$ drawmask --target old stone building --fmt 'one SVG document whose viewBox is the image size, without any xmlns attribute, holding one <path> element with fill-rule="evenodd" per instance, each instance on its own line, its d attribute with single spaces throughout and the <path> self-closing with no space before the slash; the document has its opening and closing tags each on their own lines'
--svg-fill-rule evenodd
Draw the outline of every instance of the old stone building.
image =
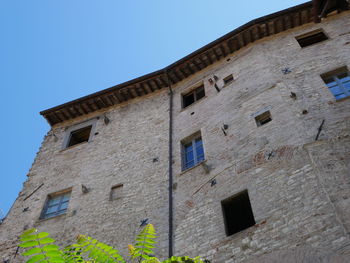
<svg viewBox="0 0 350 263">
<path fill-rule="evenodd" d="M 142 223 L 153 222 L 158 232 L 159 255 L 165 258 L 170 254 L 194 256 L 199 255 L 213 262 L 346 262 L 350 257 L 350 58 L 350 13 L 347 0 L 329 1 L 315 0 L 252 21 L 161 70 L 41 112 L 51 126 L 28 174 L 28 179 L 9 213 L 0 226 L 0 257 L 3 262 L 20 262 L 17 237 L 25 229 L 34 227 L 60 236 L 64 243 L 73 241 L 77 234 L 87 234 L 116 247 L 126 254 L 126 245 L 132 242 Z"/>
</svg>

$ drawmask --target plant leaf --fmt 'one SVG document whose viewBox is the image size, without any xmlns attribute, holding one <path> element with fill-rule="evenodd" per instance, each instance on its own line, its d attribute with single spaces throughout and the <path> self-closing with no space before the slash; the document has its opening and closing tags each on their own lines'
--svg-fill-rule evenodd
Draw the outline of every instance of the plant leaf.
<svg viewBox="0 0 350 263">
<path fill-rule="evenodd" d="M 22 233 L 20 237 L 32 234 L 32 233 L 37 232 L 37 229 L 33 228 L 31 229 L 29 229 Z"/>
<path fill-rule="evenodd" d="M 41 249 L 39 247 L 35 247 L 33 248 L 28 250 L 22 253 L 23 256 L 28 256 L 36 254 L 41 252 Z"/>
<path fill-rule="evenodd" d="M 39 240 L 40 244 L 47 244 L 55 242 L 55 239 L 48 237 L 44 238 L 43 238 Z"/>
<path fill-rule="evenodd" d="M 39 255 L 36 255 L 30 258 L 26 263 L 32 263 L 39 262 L 44 259 L 45 259 L 45 255 L 41 254 L 37 254 Z"/>
<path fill-rule="evenodd" d="M 18 246 L 24 248 L 30 247 L 37 246 L 39 245 L 39 242 L 37 241 L 27 241 L 22 243 Z"/>
<path fill-rule="evenodd" d="M 42 232 L 38 233 L 37 237 L 40 239 L 45 237 L 49 236 L 49 233 L 45 232 Z"/>
</svg>

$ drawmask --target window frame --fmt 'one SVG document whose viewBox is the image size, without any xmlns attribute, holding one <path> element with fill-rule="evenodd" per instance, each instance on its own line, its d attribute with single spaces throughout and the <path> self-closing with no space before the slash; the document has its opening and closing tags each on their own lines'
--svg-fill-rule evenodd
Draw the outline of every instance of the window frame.
<svg viewBox="0 0 350 263">
<path fill-rule="evenodd" d="M 66 129 L 64 138 L 62 146 L 62 149 L 67 149 L 86 143 L 91 142 L 93 137 L 95 133 L 95 129 L 97 120 L 97 118 L 96 118 L 76 124 L 71 126 Z M 69 146 L 70 141 L 72 134 L 73 133 L 81 129 L 88 127 L 89 126 L 91 126 L 91 128 L 88 140 L 83 142 L 79 143 Z"/>
<path fill-rule="evenodd" d="M 259 127 L 263 126 L 267 124 L 273 120 L 272 117 L 271 111 L 269 110 L 265 110 L 267 111 L 264 111 L 260 113 L 255 116 L 254 115 L 254 119 L 256 123 L 257 127 Z M 266 123 L 266 118 L 267 120 L 269 117 L 269 119 Z M 267 115 L 267 119 L 265 116 L 262 115 Z M 260 122 L 265 122 L 263 123 Z"/>
<path fill-rule="evenodd" d="M 186 92 L 181 94 L 181 101 L 182 109 L 185 109 L 201 100 L 206 97 L 205 87 L 203 82 L 199 83 L 201 84 L 198 84 L 192 88 L 191 89 L 190 91 Z M 189 96 L 189 95 L 193 94 L 193 98 L 194 100 L 192 103 L 185 106 L 185 97 Z M 198 99 L 197 96 L 197 91 L 202 88 L 204 95 Z"/>
<path fill-rule="evenodd" d="M 182 167 L 182 171 L 185 171 L 192 168 L 205 161 L 205 154 L 203 140 L 200 132 L 198 132 L 181 141 L 181 153 Z M 191 145 L 188 147 L 192 147 L 193 157 L 193 165 L 190 166 L 186 163 L 192 162 L 187 160 L 186 155 L 186 147 L 187 145 Z M 199 138 L 201 142 L 201 149 L 203 153 L 204 154 L 200 154 L 196 151 L 198 151 L 197 147 L 196 142 Z"/>
<path fill-rule="evenodd" d="M 344 87 L 344 83 L 349 83 L 350 85 L 350 80 L 344 81 L 340 81 L 342 80 L 338 77 L 341 75 L 346 73 L 346 77 L 350 77 L 350 73 L 347 67 L 343 66 L 344 67 L 341 67 L 326 73 L 320 75 L 323 81 L 327 87 L 329 92 L 332 94 L 336 101 L 339 101 L 350 97 L 350 91 L 345 85 Z M 338 88 L 342 93 L 336 95 L 331 89 L 337 87 L 338 87 Z M 336 96 L 341 94 L 343 94 L 346 96 L 341 98 L 337 98 Z M 334 82 L 337 84 L 332 86 L 327 84 Z M 326 80 L 330 80 L 328 79 L 332 79 L 332 82 L 326 82 Z"/>
<path fill-rule="evenodd" d="M 239 192 L 222 200 L 221 201 L 221 206 L 226 236 L 231 236 L 241 232 L 257 224 L 255 218 L 251 200 L 249 196 L 248 188 L 244 190 Z M 232 219 L 232 214 L 228 214 L 227 211 L 232 210 L 236 211 L 243 206 L 241 205 L 246 205 L 245 210 L 244 208 L 245 213 L 244 215 L 245 219 L 249 219 L 249 222 L 242 223 L 239 219 L 234 221 L 234 223 L 228 219 Z M 233 228 L 234 224 L 237 223 L 241 226 Z"/>
<path fill-rule="evenodd" d="M 224 86 L 230 85 L 235 80 L 233 74 L 231 74 L 227 75 L 227 76 L 223 78 L 223 82 Z"/>
<path fill-rule="evenodd" d="M 314 30 L 298 36 L 295 36 L 295 38 L 301 48 L 305 48 L 322 42 L 328 40 L 329 40 L 329 36 L 325 33 L 323 29 L 319 28 L 319 29 Z M 303 39 L 311 37 L 315 35 L 322 33 L 326 38 L 319 41 L 315 42 L 311 44 L 301 46 L 303 45 L 298 41 L 302 41 Z"/>
<path fill-rule="evenodd" d="M 47 195 L 44 206 L 41 212 L 39 220 L 43 220 L 53 218 L 62 215 L 66 214 L 68 209 L 69 203 L 71 199 L 71 192 L 72 188 L 57 192 Z M 60 198 L 57 204 L 52 204 L 50 204 L 50 201 L 58 197 L 60 197 Z M 48 209 L 51 207 L 55 206 L 57 205 L 57 209 L 53 212 L 48 213 Z M 67 206 L 65 208 L 61 209 L 62 205 L 66 204 L 67 202 Z M 66 195 L 69 194 L 68 200 L 64 200 Z"/>
</svg>

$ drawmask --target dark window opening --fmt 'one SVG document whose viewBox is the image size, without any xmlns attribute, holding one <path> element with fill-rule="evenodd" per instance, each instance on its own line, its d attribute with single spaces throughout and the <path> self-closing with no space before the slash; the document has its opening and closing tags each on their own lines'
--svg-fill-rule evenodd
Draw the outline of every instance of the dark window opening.
<svg viewBox="0 0 350 263">
<path fill-rule="evenodd" d="M 70 136 L 67 146 L 68 147 L 84 142 L 87 142 L 89 139 L 92 127 L 92 125 L 86 127 L 76 130 L 75 130 L 70 133 Z"/>
<path fill-rule="evenodd" d="M 325 34 L 325 33 L 319 30 L 297 37 L 296 38 L 296 39 L 301 47 L 305 47 L 322 41 L 327 40 L 328 38 Z"/>
<path fill-rule="evenodd" d="M 232 74 L 230 74 L 230 75 L 226 77 L 223 79 L 224 83 L 224 85 L 226 85 L 232 82 L 234 79 Z"/>
<path fill-rule="evenodd" d="M 226 234 L 228 236 L 232 235 L 250 227 L 255 225 L 255 221 L 250 202 L 248 192 L 246 189 L 245 191 L 233 196 L 226 199 L 221 202 L 224 218 Z"/>
<path fill-rule="evenodd" d="M 267 111 L 255 117 L 255 119 L 257 126 L 261 126 L 271 121 L 272 120 L 270 111 Z"/>
<path fill-rule="evenodd" d="M 204 85 L 202 85 L 197 88 L 191 91 L 191 92 L 184 95 L 183 96 L 183 108 L 184 108 L 203 98 L 205 95 Z"/>
</svg>

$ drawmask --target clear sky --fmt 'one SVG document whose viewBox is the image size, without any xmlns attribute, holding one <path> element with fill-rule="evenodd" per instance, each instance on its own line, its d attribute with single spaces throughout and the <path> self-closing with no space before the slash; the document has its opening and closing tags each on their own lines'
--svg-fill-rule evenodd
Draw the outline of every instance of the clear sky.
<svg viewBox="0 0 350 263">
<path fill-rule="evenodd" d="M 45 134 L 49 131 L 49 126 L 44 118 L 39 115 L 40 111 L 112 86 L 162 68 L 168 65 L 247 22 L 253 19 L 305 2 L 296 0 L 243 1 L 225 0 L 70 0 L 0 0 L 0 78 L 2 119 L 1 123 L 0 210 L 5 215 L 15 200 L 20 190 Z"/>
</svg>

